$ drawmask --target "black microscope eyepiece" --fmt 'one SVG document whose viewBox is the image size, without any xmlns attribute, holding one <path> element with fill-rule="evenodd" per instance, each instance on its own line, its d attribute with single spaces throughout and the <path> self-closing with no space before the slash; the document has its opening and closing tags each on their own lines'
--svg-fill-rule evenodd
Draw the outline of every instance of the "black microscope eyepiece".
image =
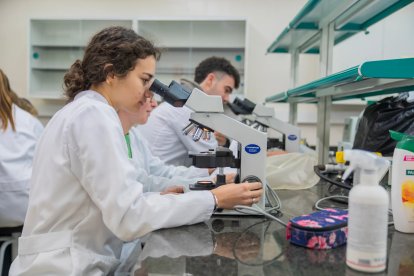
<svg viewBox="0 0 414 276">
<path fill-rule="evenodd" d="M 191 93 L 191 91 L 187 91 L 184 87 L 175 81 L 172 81 L 169 86 L 166 85 L 159 81 L 156 78 L 149 89 L 149 90 L 157 94 L 162 97 L 165 101 L 172 105 L 176 107 L 181 107 L 185 104 Z"/>
<path fill-rule="evenodd" d="M 256 105 L 256 104 L 245 98 L 243 100 L 238 97 L 236 97 L 233 102 L 234 103 L 228 103 L 228 105 L 235 115 L 247 115 L 252 114 L 253 111 Z"/>
</svg>

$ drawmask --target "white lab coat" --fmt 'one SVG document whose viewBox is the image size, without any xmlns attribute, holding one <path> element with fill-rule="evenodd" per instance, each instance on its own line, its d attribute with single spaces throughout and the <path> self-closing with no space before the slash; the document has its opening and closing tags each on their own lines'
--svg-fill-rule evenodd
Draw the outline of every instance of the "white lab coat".
<svg viewBox="0 0 414 276">
<path fill-rule="evenodd" d="M 188 188 L 188 184 L 194 183 L 198 180 L 211 180 L 207 169 L 191 167 L 168 165 L 152 154 L 148 141 L 142 136 L 138 128 L 134 127 L 129 132 L 130 142 L 131 140 L 132 158 L 136 165 L 135 165 L 138 170 L 138 182 L 145 183 L 144 190 L 146 192 L 161 191 L 167 187 L 173 185 L 182 185 Z"/>
<path fill-rule="evenodd" d="M 192 141 L 192 135 L 183 135 L 182 129 L 189 124 L 190 115 L 193 111 L 185 106 L 180 108 L 175 107 L 165 102 L 153 110 L 148 120 L 147 124 L 138 127 L 145 138 L 149 141 L 150 148 L 153 154 L 158 157 L 167 164 L 190 166 L 191 164 L 191 160 L 188 156 L 189 152 L 199 153 L 211 149 L 216 149 L 217 145 L 217 142 L 212 133 L 211 139 L 207 141 L 201 139 L 197 142 Z"/>
<path fill-rule="evenodd" d="M 29 196 L 29 182 L 32 171 L 32 162 L 36 144 L 43 130 L 43 127 L 39 120 L 26 111 L 15 105 L 11 105 L 16 129 L 13 132 L 10 123 L 5 131 L 0 130 L 0 227 L 14 227 L 22 225 L 26 214 Z"/>
<path fill-rule="evenodd" d="M 11 267 L 11 275 L 103 275 L 112 273 L 118 264 L 123 241 L 131 241 L 153 230 L 181 225 L 191 224 L 207 220 L 211 216 L 214 206 L 214 199 L 211 193 L 207 191 L 186 193 L 181 195 L 161 195 L 157 193 L 143 193 L 143 184 L 137 181 L 137 171 L 129 158 L 121 124 L 116 112 L 101 95 L 93 91 L 85 91 L 76 96 L 75 100 L 56 113 L 47 126 L 37 146 L 34 162 L 28 210 L 22 235 L 19 241 L 18 255 Z"/>
</svg>

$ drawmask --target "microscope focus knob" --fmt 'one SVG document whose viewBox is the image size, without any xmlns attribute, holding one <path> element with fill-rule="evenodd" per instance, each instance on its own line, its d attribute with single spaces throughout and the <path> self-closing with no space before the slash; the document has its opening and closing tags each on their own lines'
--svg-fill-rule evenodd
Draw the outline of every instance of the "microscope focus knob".
<svg viewBox="0 0 414 276">
<path fill-rule="evenodd" d="M 247 182 L 251 183 L 254 182 L 258 182 L 263 183 L 257 176 L 251 175 L 246 176 L 241 182 L 244 183 L 242 182 Z"/>
</svg>

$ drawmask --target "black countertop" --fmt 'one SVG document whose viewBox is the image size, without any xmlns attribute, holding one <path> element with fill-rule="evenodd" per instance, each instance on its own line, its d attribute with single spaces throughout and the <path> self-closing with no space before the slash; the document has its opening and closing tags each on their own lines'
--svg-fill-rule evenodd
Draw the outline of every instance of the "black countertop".
<svg viewBox="0 0 414 276">
<path fill-rule="evenodd" d="M 126 267 L 133 272 L 117 273 L 121 275 L 241 275 L 247 276 L 281 275 L 369 275 L 349 269 L 345 263 L 346 246 L 327 250 L 313 250 L 299 247 L 289 243 L 286 239 L 286 228 L 279 223 L 259 217 L 236 216 L 238 217 L 214 216 L 206 223 L 156 231 L 145 237 L 142 246 L 136 244 L 135 248 L 130 255 L 129 263 Z M 395 231 L 393 225 L 388 228 L 388 253 L 387 268 L 385 272 L 373 275 L 414 275 L 414 234 L 405 234 Z M 325 188 L 319 184 L 311 189 L 295 191 L 281 190 L 277 192 L 282 202 L 282 212 L 279 217 L 286 222 L 292 217 L 312 212 L 314 204 L 318 199 L 326 195 Z"/>
</svg>

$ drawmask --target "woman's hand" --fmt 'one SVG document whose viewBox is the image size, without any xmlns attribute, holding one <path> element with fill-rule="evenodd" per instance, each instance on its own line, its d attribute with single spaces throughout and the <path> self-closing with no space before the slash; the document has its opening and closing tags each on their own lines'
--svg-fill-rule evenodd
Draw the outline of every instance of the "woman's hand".
<svg viewBox="0 0 414 276">
<path fill-rule="evenodd" d="M 254 203 L 259 202 L 263 192 L 262 183 L 258 182 L 254 182 L 250 183 L 245 181 L 245 183 L 235 184 L 234 183 L 223 185 L 210 191 L 216 196 L 218 203 L 218 208 L 233 209 L 235 205 L 246 205 L 250 206 Z"/>
<path fill-rule="evenodd" d="M 225 145 L 229 142 L 228 141 L 227 137 L 222 134 L 222 133 L 215 131 L 214 134 L 215 137 L 219 146 L 227 146 Z"/>
<path fill-rule="evenodd" d="M 226 183 L 234 183 L 236 175 L 236 173 L 227 173 L 229 174 L 225 174 Z"/>
<path fill-rule="evenodd" d="M 267 155 L 268 157 L 273 156 L 286 154 L 288 153 L 287 151 L 279 150 L 273 150 L 271 151 L 267 151 Z"/>
<path fill-rule="evenodd" d="M 165 189 L 160 193 L 161 195 L 170 194 L 180 194 L 184 193 L 184 187 L 182 186 L 170 186 L 172 187 L 168 187 Z"/>
</svg>

